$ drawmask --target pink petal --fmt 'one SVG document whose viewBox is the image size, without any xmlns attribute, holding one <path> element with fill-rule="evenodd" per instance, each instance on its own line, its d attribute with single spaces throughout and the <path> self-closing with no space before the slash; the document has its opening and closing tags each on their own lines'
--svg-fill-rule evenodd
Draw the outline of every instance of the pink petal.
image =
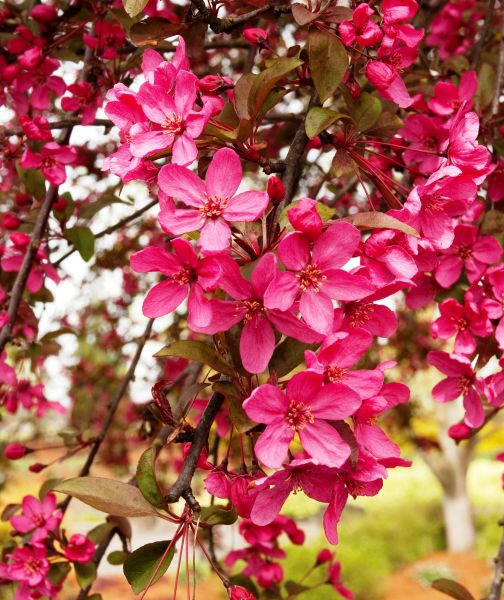
<svg viewBox="0 0 504 600">
<path fill-rule="evenodd" d="M 274 280 L 270 283 L 264 295 L 264 304 L 267 308 L 274 309 L 278 309 L 285 312 L 291 308 L 295 300 L 299 290 L 299 280 L 294 273 L 288 271 L 284 271 L 278 273 Z"/>
<path fill-rule="evenodd" d="M 188 320 L 189 326 L 193 325 L 196 327 L 206 327 L 211 322 L 212 318 L 211 302 L 206 297 L 200 285 L 196 284 L 190 288 L 188 299 Z"/>
<path fill-rule="evenodd" d="M 149 291 L 144 300 L 143 305 L 143 314 L 150 318 L 154 318 L 168 314 L 174 311 L 186 297 L 189 290 L 189 285 L 182 285 L 166 280 L 156 285 Z"/>
<path fill-rule="evenodd" d="M 339 222 L 330 226 L 320 237 L 315 243 L 312 254 L 312 262 L 324 271 L 331 269 L 338 269 L 346 264 L 354 254 L 360 242 L 361 237 L 358 229 L 349 223 L 343 222 Z"/>
<path fill-rule="evenodd" d="M 198 152 L 197 147 L 192 137 L 185 133 L 183 133 L 175 139 L 172 151 L 172 164 L 184 166 L 190 165 L 197 158 Z"/>
<path fill-rule="evenodd" d="M 316 332 L 311 329 L 299 319 L 290 312 L 283 312 L 279 310 L 268 310 L 268 318 L 279 331 L 285 335 L 293 338 L 305 343 L 311 344 L 320 342 L 324 335 Z"/>
<path fill-rule="evenodd" d="M 30 149 L 26 149 L 23 154 L 20 161 L 20 166 L 27 169 L 32 168 L 36 168 L 40 167 L 42 163 L 42 159 L 41 155 L 33 153 Z"/>
<path fill-rule="evenodd" d="M 248 191 L 239 194 L 230 199 L 227 206 L 222 213 L 227 221 L 240 221 L 249 222 L 257 220 L 264 212 L 268 204 L 269 200 L 268 194 L 265 192 Z"/>
<path fill-rule="evenodd" d="M 454 400 L 459 397 L 461 393 L 460 389 L 458 385 L 458 378 L 454 377 L 448 377 L 437 384 L 432 390 L 432 395 L 435 400 L 442 403 L 447 402 Z"/>
<path fill-rule="evenodd" d="M 287 453 L 288 447 L 294 436 L 294 431 L 288 426 L 283 418 L 279 418 L 268 424 L 265 430 L 259 437 L 255 445 L 255 453 L 259 460 L 266 466 L 270 468 L 278 468 L 287 457 Z"/>
<path fill-rule="evenodd" d="M 371 397 L 378 394 L 383 384 L 383 372 L 376 370 L 357 370 L 348 372 L 343 378 L 342 382 L 358 394 L 362 399 Z"/>
<path fill-rule="evenodd" d="M 278 272 L 275 254 L 267 253 L 261 257 L 251 275 L 251 281 L 254 293 L 258 298 L 262 298 L 264 295 L 266 290 Z"/>
<path fill-rule="evenodd" d="M 322 383 L 322 379 L 321 375 L 312 371 L 304 371 L 295 375 L 294 375 L 287 385 L 286 390 L 286 394 L 289 401 L 294 400 L 308 404 L 310 403 L 312 398 L 318 394 L 321 389 Z"/>
<path fill-rule="evenodd" d="M 466 413 L 465 412 L 464 422 L 472 428 L 478 428 L 484 423 L 485 417 L 485 412 L 482 405 L 481 399 L 474 388 L 470 388 L 464 396 L 463 402 Z"/>
<path fill-rule="evenodd" d="M 241 162 L 236 152 L 227 148 L 220 148 L 215 154 L 208 168 L 205 178 L 205 183 L 209 196 L 219 196 L 222 198 L 231 198 L 236 192 L 241 182 L 242 176 L 242 171 Z"/>
<path fill-rule="evenodd" d="M 288 407 L 288 402 L 285 396 L 278 387 L 270 384 L 263 384 L 256 388 L 249 397 L 243 403 L 243 408 L 249 418 L 258 423 L 264 423 L 268 424 L 277 418 L 283 417 L 287 411 Z"/>
<path fill-rule="evenodd" d="M 343 483 L 338 483 L 334 488 L 333 497 L 329 505 L 324 514 L 323 521 L 324 532 L 329 542 L 334 545 L 338 544 L 337 526 L 340 520 L 344 508 L 348 499 L 348 493 Z"/>
<path fill-rule="evenodd" d="M 373 341 L 373 336 L 367 331 L 363 329 L 355 329 L 348 336 L 341 338 L 341 334 L 335 334 L 340 337 L 333 342 L 332 341 L 336 335 L 326 339 L 323 348 L 319 353 L 319 358 L 325 364 L 336 365 L 343 368 L 347 368 L 352 366 L 357 363 L 360 359 L 369 349 Z"/>
<path fill-rule="evenodd" d="M 165 119 L 172 116 L 178 112 L 172 99 L 161 86 L 145 83 L 141 86 L 137 96 L 137 102 L 151 122 L 162 124 Z"/>
<path fill-rule="evenodd" d="M 435 274 L 435 279 L 443 288 L 448 288 L 459 279 L 462 270 L 463 262 L 458 256 L 449 255 L 442 258 Z"/>
<path fill-rule="evenodd" d="M 196 98 L 197 93 L 196 86 L 197 78 L 191 71 L 179 71 L 175 83 L 174 99 L 178 115 L 184 116 L 193 108 Z"/>
<path fill-rule="evenodd" d="M 311 457 L 317 460 L 321 463 L 330 467 L 339 467 L 343 465 L 350 456 L 350 448 L 334 428 L 324 421 L 320 420 L 316 418 L 314 424 L 309 424 L 298 432 L 304 449 L 309 453 Z"/>
<path fill-rule="evenodd" d="M 275 342 L 275 338 L 273 330 L 268 320 L 264 318 L 254 318 L 245 324 L 240 339 L 240 354 L 244 368 L 251 373 L 262 373 L 266 368 L 270 360 L 274 350 Z"/>
<path fill-rule="evenodd" d="M 331 333 L 333 324 L 334 314 L 334 309 L 330 298 L 321 293 L 316 293 L 309 290 L 305 292 L 301 295 L 300 306 L 300 311 L 308 326 L 320 333 L 327 335 Z"/>
<path fill-rule="evenodd" d="M 198 245 L 203 252 L 207 254 L 216 254 L 225 250 L 229 247 L 230 243 L 231 231 L 227 223 L 219 219 L 207 219 L 201 231 L 200 237 L 198 241 Z"/>
<path fill-rule="evenodd" d="M 251 519 L 254 524 L 261 526 L 268 525 L 276 518 L 289 495 L 292 487 L 287 482 L 283 482 L 269 489 L 259 492 L 254 503 L 251 513 Z"/>
<path fill-rule="evenodd" d="M 310 261 L 310 251 L 308 239 L 302 234 L 298 232 L 294 232 L 287 235 L 278 246 L 278 255 L 283 264 L 289 269 L 296 271 L 302 270 Z"/>
<path fill-rule="evenodd" d="M 466 357 L 450 355 L 445 352 L 437 351 L 432 351 L 427 354 L 427 361 L 443 373 L 451 377 L 457 377 L 472 372 L 470 361 Z"/>
<path fill-rule="evenodd" d="M 139 133 L 132 136 L 130 147 L 132 155 L 136 157 L 142 158 L 163 150 L 171 146 L 173 142 L 173 137 L 167 135 L 162 131 L 148 131 Z"/>
<path fill-rule="evenodd" d="M 200 230 L 205 224 L 205 220 L 199 211 L 190 209 L 177 209 L 173 211 L 161 211 L 158 216 L 158 220 L 163 230 L 171 235 L 180 235 L 186 233 Z"/>
<path fill-rule="evenodd" d="M 166 275 L 171 275 L 180 270 L 182 266 L 180 262 L 174 255 L 159 247 L 150 246 L 133 254 L 130 259 L 130 264 L 133 270 L 140 273 L 159 271 Z"/>
<path fill-rule="evenodd" d="M 349 301 L 360 300 L 375 291 L 375 287 L 371 283 L 367 277 L 360 275 L 350 273 L 341 269 L 324 271 L 324 275 L 327 279 L 323 283 L 323 292 L 331 298 L 343 301 Z"/>
<path fill-rule="evenodd" d="M 198 256 L 192 244 L 187 240 L 183 238 L 176 238 L 171 241 L 171 244 L 176 254 L 182 263 L 186 264 L 193 268 L 196 268 L 198 263 Z"/>
<path fill-rule="evenodd" d="M 206 189 L 200 178 L 194 173 L 185 167 L 172 164 L 162 166 L 158 176 L 158 183 L 160 188 L 166 195 L 171 196 L 181 201 L 187 205 L 197 208 L 203 206 Z"/>
<path fill-rule="evenodd" d="M 306 401 L 312 409 L 313 416 L 320 419 L 337 420 L 345 419 L 354 413 L 360 406 L 362 402 L 360 396 L 346 385 L 340 384 L 327 384 L 313 397 Z"/>
</svg>

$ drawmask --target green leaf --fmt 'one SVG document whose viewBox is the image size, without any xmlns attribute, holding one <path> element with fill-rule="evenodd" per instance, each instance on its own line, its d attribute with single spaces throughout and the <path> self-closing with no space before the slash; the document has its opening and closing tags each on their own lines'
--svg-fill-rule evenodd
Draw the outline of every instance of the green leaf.
<svg viewBox="0 0 504 600">
<path fill-rule="evenodd" d="M 348 115 L 326 108 L 316 107 L 312 107 L 306 116 L 305 127 L 307 136 L 311 139 L 315 137 L 320 133 L 329 127 L 337 120 L 342 118 L 351 119 Z"/>
<path fill-rule="evenodd" d="M 335 92 L 341 82 L 348 67 L 348 56 L 344 46 L 336 36 L 326 31 L 316 29 L 309 32 L 308 41 L 308 51 L 310 72 L 318 95 L 321 102 L 323 102 Z"/>
<path fill-rule="evenodd" d="M 255 80 L 258 76 L 251 73 L 244 73 L 237 82 L 234 88 L 234 105 L 236 113 L 240 119 L 250 119 L 250 114 L 248 106 L 248 99 L 250 95 L 250 91 L 253 85 Z"/>
<path fill-rule="evenodd" d="M 17 511 L 21 508 L 21 504 L 17 503 L 10 503 L 4 506 L 1 514 L 0 519 L 5 522 L 10 520 L 11 517 L 14 516 Z"/>
<path fill-rule="evenodd" d="M 149 0 L 123 0 L 122 2 L 125 10 L 127 14 L 131 17 L 135 17 L 136 16 L 143 11 Z"/>
<path fill-rule="evenodd" d="M 289 595 L 289 598 L 293 598 L 304 592 L 309 589 L 309 587 L 296 582 L 291 580 L 289 580 L 284 583 L 285 588 Z"/>
<path fill-rule="evenodd" d="M 61 585 L 63 583 L 71 569 L 70 563 L 66 562 L 59 562 L 51 565 L 50 569 L 47 576 L 52 585 L 57 586 Z"/>
<path fill-rule="evenodd" d="M 254 116 L 260 111 L 267 96 L 280 80 L 290 72 L 303 64 L 303 61 L 294 57 L 282 57 L 276 59 L 271 66 L 260 73 L 252 82 L 249 92 L 247 104 L 249 115 Z"/>
<path fill-rule="evenodd" d="M 174 356 L 184 358 L 205 364 L 211 367 L 215 371 L 229 375 L 233 375 L 234 372 L 232 368 L 215 350 L 205 343 L 201 341 L 185 340 L 180 340 L 166 346 L 153 355 L 158 358 Z"/>
<path fill-rule="evenodd" d="M 173 558 L 175 551 L 175 545 L 172 545 L 164 558 L 163 557 L 171 541 L 161 541 L 147 544 L 138 549 L 129 556 L 124 563 L 123 568 L 124 573 L 135 594 L 139 594 L 147 587 L 152 576 L 157 569 L 157 571 L 151 585 L 157 582 L 167 570 Z M 158 565 L 162 559 L 161 565 L 158 570 Z"/>
<path fill-rule="evenodd" d="M 38 496 L 40 500 L 43 500 L 48 493 L 53 489 L 55 485 L 57 485 L 63 481 L 63 479 L 61 478 L 51 478 L 51 479 L 44 481 L 39 490 Z"/>
<path fill-rule="evenodd" d="M 74 567 L 76 575 L 77 581 L 81 589 L 85 589 L 95 581 L 97 574 L 97 569 L 96 564 L 92 561 L 86 563 L 74 563 Z"/>
<path fill-rule="evenodd" d="M 202 507 L 201 512 L 201 521 L 208 526 L 213 526 L 223 524 L 230 525 L 237 521 L 238 515 L 234 506 L 229 509 L 221 505 L 213 505 L 208 507 Z"/>
<path fill-rule="evenodd" d="M 175 24 L 167 22 L 165 19 L 157 18 L 150 18 L 136 23 L 130 28 L 129 35 L 131 40 L 136 46 L 155 45 L 160 41 L 172 36 L 183 33 L 187 29 L 187 25 L 183 24 Z"/>
<path fill-rule="evenodd" d="M 137 466 L 136 476 L 138 487 L 146 500 L 151 504 L 159 508 L 165 508 L 166 504 L 157 482 L 155 474 L 155 462 L 156 454 L 155 449 L 152 447 L 146 450 L 141 456 Z"/>
<path fill-rule="evenodd" d="M 107 557 L 107 561 L 112 565 L 120 565 L 124 563 L 127 558 L 130 554 L 130 553 L 122 551 L 112 551 Z"/>
<path fill-rule="evenodd" d="M 432 582 L 432 588 L 440 592 L 457 600 L 475 600 L 474 596 L 464 586 L 457 582 L 449 579 L 444 578 L 440 578 Z"/>
<path fill-rule="evenodd" d="M 274 371 L 280 378 L 290 373 L 295 368 L 304 362 L 304 350 L 313 349 L 317 348 L 318 344 L 307 344 L 291 338 L 288 338 L 277 346 L 270 361 L 269 367 L 270 373 Z"/>
<path fill-rule="evenodd" d="M 362 92 L 357 102 L 353 104 L 352 111 L 353 117 L 356 122 L 359 131 L 366 131 L 375 125 L 381 115 L 383 108 L 381 101 L 376 97 L 366 92 Z"/>
<path fill-rule="evenodd" d="M 46 192 L 45 183 L 45 179 L 41 171 L 36 169 L 24 169 L 18 165 L 16 167 L 20 180 L 25 186 L 28 192 L 36 198 L 40 200 L 44 197 Z"/>
<path fill-rule="evenodd" d="M 494 97 L 496 90 L 496 73 L 494 68 L 487 63 L 483 63 L 478 72 L 478 85 L 475 97 L 475 103 L 482 111 L 490 105 Z"/>
<path fill-rule="evenodd" d="M 419 233 L 412 227 L 385 213 L 377 212 L 365 212 L 363 213 L 357 213 L 344 218 L 343 220 L 350 222 L 355 226 L 364 229 L 391 229 L 396 230 L 419 238 Z"/>
<path fill-rule="evenodd" d="M 105 540 L 112 531 L 115 525 L 112 523 L 107 521 L 107 522 L 101 524 L 96 526 L 92 530 L 87 533 L 87 537 L 96 545 L 100 544 L 104 540 Z"/>
<path fill-rule="evenodd" d="M 114 515 L 126 517 L 135 517 L 157 515 L 157 511 L 142 495 L 139 489 L 132 485 L 110 479 L 98 477 L 79 477 L 64 481 L 53 488 L 54 491 L 72 496 L 100 511 Z"/>
<path fill-rule="evenodd" d="M 86 262 L 90 260 L 94 254 L 94 250 L 95 240 L 94 235 L 90 229 L 90 228 L 83 226 L 76 226 L 66 230 L 65 236 L 76 248 L 83 259 Z"/>
</svg>

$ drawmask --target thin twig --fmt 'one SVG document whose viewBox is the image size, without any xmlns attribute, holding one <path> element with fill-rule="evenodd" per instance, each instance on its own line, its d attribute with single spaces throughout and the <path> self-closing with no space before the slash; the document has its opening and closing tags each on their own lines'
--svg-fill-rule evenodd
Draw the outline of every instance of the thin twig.
<svg viewBox="0 0 504 600">
<path fill-rule="evenodd" d="M 110 426 L 121 401 L 130 383 L 134 379 L 135 371 L 144 347 L 151 333 L 154 319 L 150 319 L 148 322 L 143 334 L 138 342 L 136 350 L 127 372 L 120 386 L 110 404 L 108 412 L 99 434 L 94 440 L 91 446 L 91 449 L 85 462 L 79 473 L 78 477 L 83 477 L 87 476 L 104 440 Z M 62 511 L 65 512 L 71 500 L 72 496 L 68 496 L 61 504 Z"/>
<path fill-rule="evenodd" d="M 107 119 L 96 119 L 92 122 L 86 125 L 82 125 L 81 121 L 82 117 L 75 117 L 56 121 L 48 122 L 46 128 L 50 130 L 77 126 L 98 126 L 111 127 L 115 124 Z M 11 129 L 0 129 L 2 134 L 7 137 L 14 135 L 20 136 L 24 135 L 23 128 Z"/>
<path fill-rule="evenodd" d="M 495 559 L 495 568 L 494 575 L 489 594 L 487 600 L 501 600 L 501 594 L 504 582 L 504 518 L 498 523 L 503 529 L 503 533 L 497 557 Z"/>
</svg>

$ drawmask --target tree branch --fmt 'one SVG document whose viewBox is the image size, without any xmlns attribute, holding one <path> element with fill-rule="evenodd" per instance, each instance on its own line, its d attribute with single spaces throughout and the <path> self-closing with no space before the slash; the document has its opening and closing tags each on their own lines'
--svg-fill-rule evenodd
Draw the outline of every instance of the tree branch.
<svg viewBox="0 0 504 600">
<path fill-rule="evenodd" d="M 471 63 L 472 68 L 475 69 L 478 67 L 480 59 L 481 54 L 485 43 L 490 33 L 492 25 L 495 10 L 495 6 L 496 0 L 488 0 L 487 7 L 485 19 L 482 30 L 480 34 L 480 37 L 474 47 L 474 52 Z"/>
<path fill-rule="evenodd" d="M 495 571 L 489 594 L 487 600 L 501 600 L 501 594 L 504 582 L 504 519 L 500 519 L 499 524 L 503 529 L 503 533 L 497 557 L 495 559 Z"/>
<path fill-rule="evenodd" d="M 81 469 L 78 476 L 83 477 L 87 476 L 96 457 L 115 415 L 121 401 L 130 383 L 134 378 L 135 371 L 142 353 L 144 347 L 151 333 L 154 319 L 150 319 L 148 322 L 143 334 L 137 344 L 136 351 L 121 385 L 110 404 L 106 418 L 98 435 L 92 444 L 91 449 L 85 463 Z M 71 500 L 72 496 L 68 496 L 61 504 L 62 511 L 65 512 Z"/>
</svg>

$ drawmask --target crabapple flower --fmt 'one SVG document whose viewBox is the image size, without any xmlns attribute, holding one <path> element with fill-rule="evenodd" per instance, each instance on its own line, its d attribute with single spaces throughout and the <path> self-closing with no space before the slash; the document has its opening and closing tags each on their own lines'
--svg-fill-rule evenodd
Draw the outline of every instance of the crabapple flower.
<svg viewBox="0 0 504 600">
<path fill-rule="evenodd" d="M 467 71 L 462 74 L 458 89 L 453 83 L 440 81 L 435 84 L 434 89 L 434 95 L 428 102 L 429 109 L 438 116 L 448 116 L 459 110 L 460 107 L 463 103 L 465 111 L 469 111 L 472 107 L 473 100 L 477 89 L 478 83 L 477 76 L 475 71 Z"/>
<path fill-rule="evenodd" d="M 367 3 L 362 3 L 357 6 L 353 12 L 351 21 L 345 21 L 340 24 L 338 30 L 340 38 L 346 46 L 352 46 L 355 42 L 364 47 L 368 47 L 379 43 L 383 35 L 382 31 L 378 25 L 369 18 L 376 13 Z"/>
<path fill-rule="evenodd" d="M 6 570 L 7 578 L 13 581 L 19 581 L 31 587 L 37 586 L 44 582 L 50 568 L 50 564 L 47 558 L 47 550 L 43 547 L 37 547 L 31 548 L 27 546 L 23 546 L 15 549 L 13 553 L 9 556 L 10 560 Z"/>
<path fill-rule="evenodd" d="M 418 5 L 416 0 L 382 0 L 381 7 L 383 14 L 383 27 L 384 35 L 381 47 L 388 49 L 400 42 L 410 48 L 416 48 L 422 39 L 424 34 L 424 29 L 416 30 L 412 25 L 403 23 L 412 19 L 418 11 Z"/>
<path fill-rule="evenodd" d="M 243 37 L 251 44 L 259 47 L 263 45 L 267 41 L 267 37 L 268 37 L 267 33 L 264 29 L 258 28 L 245 28 L 242 33 Z"/>
<path fill-rule="evenodd" d="M 73 534 L 64 549 L 64 554 L 70 561 L 80 563 L 87 563 L 92 560 L 95 549 L 95 544 L 85 536 L 81 534 Z"/>
<path fill-rule="evenodd" d="M 445 340 L 455 336 L 454 352 L 457 354 L 472 354 L 476 348 L 476 342 L 473 336 L 486 337 L 492 334 L 493 328 L 486 312 L 480 308 L 474 303 L 466 302 L 463 306 L 453 298 L 448 298 L 439 305 L 441 315 L 432 325 L 433 337 L 438 337 Z"/>
<path fill-rule="evenodd" d="M 443 61 L 450 57 L 467 54 L 473 45 L 477 32 L 477 22 L 486 15 L 479 7 L 479 3 L 474 0 L 462 0 L 457 2 L 450 2 L 446 3 L 433 20 L 430 27 L 430 32 L 425 41 L 429 46 L 437 48 L 439 56 Z"/>
<path fill-rule="evenodd" d="M 169 94 L 171 85 L 167 86 L 156 85 L 147 82 L 142 85 L 137 95 L 138 101 L 149 120 L 154 124 L 154 128 L 147 130 L 139 125 L 135 125 L 130 129 L 131 139 L 131 153 L 138 158 L 143 158 L 172 147 L 172 162 L 179 165 L 187 165 L 193 162 L 197 156 L 197 148 L 194 140 L 200 136 L 211 115 L 208 103 L 199 112 L 194 110 L 197 93 L 197 77 L 189 71 L 179 71 L 175 78 L 173 95 Z"/>
<path fill-rule="evenodd" d="M 345 419 L 356 411 L 361 403 L 360 396 L 344 384 L 333 384 L 323 385 L 321 376 L 313 372 L 305 371 L 294 376 L 287 384 L 285 393 L 272 384 L 264 384 L 255 389 L 249 398 L 244 401 L 243 407 L 248 417 L 258 423 L 266 423 L 266 429 L 259 437 L 255 446 L 255 452 L 260 461 L 270 468 L 278 468 L 287 456 L 288 447 L 297 433 L 302 445 L 312 458 L 327 466 L 340 467 L 350 455 L 350 448 L 328 421 Z"/>
<path fill-rule="evenodd" d="M 504 350 L 504 268 L 502 267 L 491 272 L 488 278 L 492 292 L 492 296 L 485 298 L 482 302 L 482 307 L 488 314 L 491 319 L 499 320 L 495 332 L 495 337 L 501 350 Z"/>
<path fill-rule="evenodd" d="M 22 514 L 11 517 L 10 522 L 13 528 L 20 533 L 28 533 L 36 530 L 37 539 L 44 539 L 50 531 L 54 531 L 58 526 L 62 517 L 61 511 L 56 510 L 57 502 L 56 496 L 52 493 L 48 493 L 41 501 L 32 496 L 24 496 L 22 503 Z"/>
<path fill-rule="evenodd" d="M 102 103 L 102 99 L 88 82 L 77 82 L 70 85 L 66 90 L 72 94 L 72 96 L 61 98 L 61 106 L 64 111 L 81 111 L 82 115 L 81 120 L 81 125 L 86 125 L 92 123 L 95 117 L 97 109 Z"/>
<path fill-rule="evenodd" d="M 201 230 L 198 245 L 205 254 L 220 253 L 229 247 L 231 231 L 228 223 L 237 221 L 250 222 L 257 220 L 265 210 L 269 200 L 267 192 L 250 191 L 236 194 L 242 179 L 242 169 L 239 157 L 233 150 L 222 148 L 216 152 L 208 168 L 204 182 L 194 173 L 187 168 L 175 164 L 166 165 L 161 169 L 158 178 L 159 187 L 168 196 L 172 196 L 192 208 L 161 211 L 159 221 L 164 230 L 171 235 L 176 235 Z"/>
<path fill-rule="evenodd" d="M 297 201 L 294 206 L 288 212 L 288 217 L 289 221 L 295 230 L 304 234 L 310 241 L 314 241 L 318 239 L 322 233 L 323 229 L 323 221 L 316 208 L 317 202 L 311 198 L 305 197 Z"/>
<path fill-rule="evenodd" d="M 77 157 L 75 149 L 69 146 L 61 146 L 55 142 L 48 142 L 41 150 L 40 154 L 33 152 L 27 148 L 22 155 L 20 162 L 20 166 L 27 169 L 40 169 L 47 180 L 54 186 L 58 186 L 65 182 L 66 178 L 66 170 L 65 165 L 74 163 Z"/>
<path fill-rule="evenodd" d="M 212 335 L 222 331 L 226 331 L 241 321 L 244 323 L 239 346 L 242 363 L 245 369 L 252 373 L 261 373 L 267 368 L 276 344 L 274 328 L 285 335 L 306 343 L 321 342 L 322 336 L 312 330 L 291 312 L 266 308 L 264 300 L 265 291 L 278 272 L 276 258 L 272 253 L 266 253 L 258 262 L 251 276 L 251 282 L 242 277 L 237 264 L 229 257 L 221 257 L 221 263 L 223 274 L 219 282 L 219 287 L 228 293 L 235 301 L 212 300 L 211 305 L 212 316 L 211 323 L 206 327 L 193 330 Z"/>
<path fill-rule="evenodd" d="M 154 286 L 148 293 L 143 304 L 143 312 L 146 317 L 154 318 L 170 313 L 176 309 L 188 295 L 189 322 L 202 327 L 208 325 L 211 318 L 210 305 L 204 294 L 204 290 L 216 288 L 221 271 L 217 257 L 209 257 L 199 259 L 191 243 L 179 237 L 170 242 L 175 253 L 170 253 L 162 248 L 152 246 L 139 251 L 132 255 L 130 262 L 132 269 L 137 272 L 159 272 L 167 276 L 165 280 Z"/>
<path fill-rule="evenodd" d="M 504 161 L 502 160 L 497 163 L 495 168 L 488 178 L 488 188 L 487 193 L 490 200 L 495 203 L 501 202 L 504 198 Z"/>
<path fill-rule="evenodd" d="M 126 40 L 125 34 L 122 25 L 117 22 L 113 23 L 102 19 L 96 23 L 92 34 L 86 33 L 83 34 L 83 40 L 86 46 L 98 50 L 98 54 L 103 58 L 108 60 L 118 57 L 117 49 L 122 47 Z"/>
<path fill-rule="evenodd" d="M 334 309 L 334 331 L 347 331 L 351 332 L 358 328 L 366 329 L 371 335 L 387 338 L 392 336 L 396 330 L 398 325 L 397 318 L 393 311 L 384 305 L 376 304 L 365 298 L 361 301 L 344 303 L 342 307 Z"/>
<path fill-rule="evenodd" d="M 332 300 L 350 301 L 359 299 L 369 294 L 374 288 L 365 277 L 347 272 L 341 269 L 352 257 L 360 244 L 360 232 L 352 225 L 345 222 L 339 222 L 332 225 L 318 238 L 310 250 L 310 240 L 299 232 L 290 233 L 283 239 L 278 248 L 279 257 L 288 270 L 278 274 L 266 290 L 265 299 L 265 307 L 289 311 L 299 294 L 299 310 L 306 322 L 313 330 L 325 335 L 332 332 L 334 311 Z"/>
<path fill-rule="evenodd" d="M 479 427 L 484 423 L 485 413 L 482 403 L 481 394 L 485 388 L 483 380 L 477 378 L 471 364 L 470 359 L 464 356 L 438 351 L 430 351 L 427 356 L 428 362 L 434 366 L 448 377 L 440 382 L 433 388 L 432 393 L 435 400 L 443 403 L 455 400 L 462 395 L 465 412 L 464 423 L 473 428 Z"/>
<path fill-rule="evenodd" d="M 389 100 L 402 108 L 408 108 L 414 101 L 410 95 L 403 81 L 396 70 L 391 66 L 382 61 L 376 60 L 372 60 L 367 65 L 365 69 L 366 76 L 371 83 L 385 99 Z"/>
<path fill-rule="evenodd" d="M 408 164 L 415 164 L 421 172 L 429 175 L 436 171 L 441 167 L 443 159 L 436 154 L 445 150 L 448 144 L 448 129 L 444 124 L 442 120 L 438 118 L 419 113 L 410 115 L 405 119 L 403 128 L 398 131 L 398 134 L 409 143 L 408 149 L 403 152 L 404 161 Z"/>
<path fill-rule="evenodd" d="M 436 270 L 435 279 L 443 288 L 449 288 L 459 279 L 463 268 L 465 268 L 469 282 L 473 283 L 480 279 L 488 265 L 498 262 L 502 256 L 502 249 L 497 239 L 492 236 L 479 236 L 478 227 L 462 224 L 455 227 L 453 243 L 442 252 L 439 265 Z"/>
</svg>

